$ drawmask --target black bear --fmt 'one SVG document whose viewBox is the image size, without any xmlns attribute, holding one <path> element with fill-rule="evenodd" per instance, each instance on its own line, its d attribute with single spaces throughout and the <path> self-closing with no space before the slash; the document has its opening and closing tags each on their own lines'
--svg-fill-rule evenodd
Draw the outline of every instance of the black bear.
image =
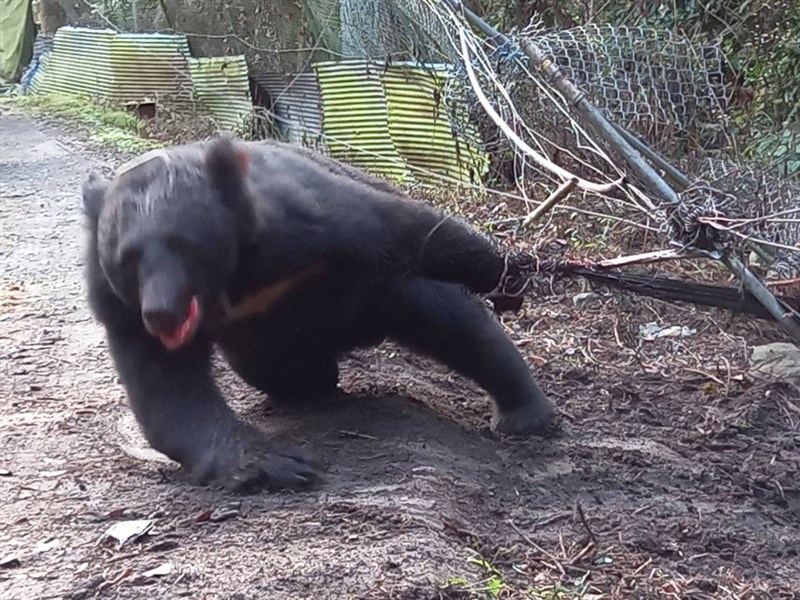
<svg viewBox="0 0 800 600">
<path fill-rule="evenodd" d="M 432 357 L 483 386 L 495 399 L 494 427 L 501 432 L 523 434 L 545 430 L 553 418 L 553 408 L 529 372 L 527 364 L 477 294 L 492 292 L 509 264 L 492 243 L 465 224 L 407 196 L 390 183 L 302 147 L 276 142 L 244 142 L 225 137 L 148 153 L 107 180 L 92 174 L 83 186 L 83 200 L 90 231 L 86 274 L 91 310 L 106 331 L 110 352 L 136 417 L 150 445 L 186 467 L 195 481 L 239 489 L 301 487 L 318 478 L 317 467 L 301 454 L 271 445 L 262 432 L 240 420 L 226 403 L 212 378 L 209 361 L 215 345 L 242 380 L 278 400 L 297 401 L 332 396 L 338 389 L 338 358 L 349 350 L 377 345 L 387 338 Z"/>
</svg>

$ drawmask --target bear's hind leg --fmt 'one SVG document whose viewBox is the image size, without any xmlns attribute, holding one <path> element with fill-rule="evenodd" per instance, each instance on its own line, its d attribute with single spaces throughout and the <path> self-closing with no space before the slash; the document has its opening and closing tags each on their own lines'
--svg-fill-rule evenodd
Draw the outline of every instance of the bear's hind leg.
<svg viewBox="0 0 800 600">
<path fill-rule="evenodd" d="M 495 402 L 494 426 L 498 431 L 514 434 L 525 434 L 544 431 L 553 419 L 554 409 L 532 376 L 526 362 L 500 325 L 476 298 L 466 293 L 461 285 L 417 278 L 398 281 L 389 297 L 385 315 L 388 336 L 398 342 L 435 359 L 474 381 L 491 394 Z"/>
<path fill-rule="evenodd" d="M 262 352 L 254 351 L 248 353 L 247 357 L 238 357 L 226 354 L 229 363 L 235 372 L 249 385 L 267 394 L 271 400 L 282 403 L 315 402 L 336 396 L 338 392 L 339 369 L 336 357 L 332 354 L 308 352 L 304 353 L 294 352 L 287 352 L 280 355 L 276 352 Z"/>
</svg>

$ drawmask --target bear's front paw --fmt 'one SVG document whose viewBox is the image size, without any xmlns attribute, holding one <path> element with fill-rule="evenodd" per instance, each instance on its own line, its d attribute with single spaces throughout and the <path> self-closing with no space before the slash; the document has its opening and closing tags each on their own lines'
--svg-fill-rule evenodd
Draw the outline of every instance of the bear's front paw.
<svg viewBox="0 0 800 600">
<path fill-rule="evenodd" d="M 492 421 L 493 429 L 500 433 L 511 435 L 545 434 L 553 425 L 556 413 L 549 401 L 536 400 L 526 403 L 514 409 L 506 411 L 495 410 Z"/>
<path fill-rule="evenodd" d="M 277 448 L 268 442 L 259 430 L 243 424 L 237 424 L 215 444 L 213 453 L 204 457 L 201 463 L 190 469 L 193 480 L 199 484 L 219 485 L 232 492 L 248 493 L 264 489 L 271 491 L 308 488 L 320 479 L 316 462 L 303 452 L 284 448 Z"/>
</svg>

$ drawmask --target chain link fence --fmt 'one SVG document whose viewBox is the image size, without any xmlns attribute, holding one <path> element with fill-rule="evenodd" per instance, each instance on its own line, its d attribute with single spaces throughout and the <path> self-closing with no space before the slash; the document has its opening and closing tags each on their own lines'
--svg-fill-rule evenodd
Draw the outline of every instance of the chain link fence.
<svg viewBox="0 0 800 600">
<path fill-rule="evenodd" d="M 729 118 L 735 75 L 719 45 L 697 42 L 673 31 L 642 27 L 592 24 L 565 30 L 547 30 L 535 21 L 515 37 L 531 41 L 563 71 L 611 121 L 625 128 L 680 169 L 695 183 L 682 196 L 681 215 L 693 221 L 686 228 L 710 226 L 730 245 L 739 245 L 750 237 L 762 240 L 767 251 L 776 257 L 767 279 L 785 279 L 800 276 L 800 185 L 771 172 L 768 167 L 737 161 L 734 133 Z M 480 104 L 466 74 L 460 41 L 462 34 L 469 38 L 471 65 L 493 108 L 529 145 L 579 177 L 610 183 L 624 172 L 620 156 L 599 146 L 559 95 L 518 50 L 518 45 L 498 45 L 477 37 L 440 2 L 424 0 L 309 0 L 309 9 L 325 32 L 319 39 L 334 46 L 342 58 L 362 58 L 385 62 L 409 60 L 429 64 L 448 65 L 454 76 L 449 78 L 443 103 L 449 107 L 468 107 L 471 119 L 481 133 L 481 143 L 493 157 L 491 186 L 514 187 L 527 198 L 535 182 L 544 182 L 550 192 L 558 182 L 510 143 Z M 640 188 L 592 199 L 595 209 L 633 222 L 652 223 L 658 202 L 636 178 L 629 179 Z M 697 190 L 713 188 L 714 194 L 702 194 Z"/>
</svg>

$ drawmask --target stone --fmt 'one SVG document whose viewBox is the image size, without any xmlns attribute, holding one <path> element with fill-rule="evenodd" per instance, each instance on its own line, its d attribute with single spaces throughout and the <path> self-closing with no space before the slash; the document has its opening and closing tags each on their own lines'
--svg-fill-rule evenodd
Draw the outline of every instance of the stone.
<svg viewBox="0 0 800 600">
<path fill-rule="evenodd" d="M 796 385 L 800 385 L 800 348 L 791 343 L 778 342 L 754 347 L 751 357 L 751 374 L 757 378 L 791 382 Z"/>
</svg>

